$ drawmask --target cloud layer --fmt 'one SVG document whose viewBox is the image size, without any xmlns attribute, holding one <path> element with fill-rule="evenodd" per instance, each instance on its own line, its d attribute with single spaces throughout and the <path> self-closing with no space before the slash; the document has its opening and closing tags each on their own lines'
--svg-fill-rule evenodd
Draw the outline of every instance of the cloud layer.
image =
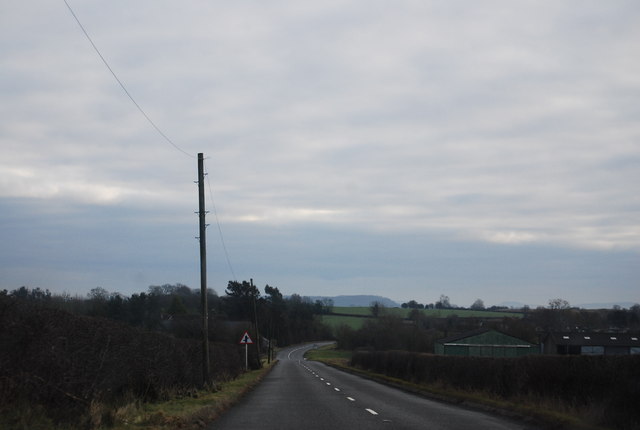
<svg viewBox="0 0 640 430">
<path fill-rule="evenodd" d="M 500 283 L 524 287 L 503 299 L 516 299 L 534 284 L 566 285 L 569 300 L 580 300 L 579 285 L 590 285 L 589 298 L 607 297 L 605 283 L 626 300 L 637 300 L 637 269 L 623 264 L 640 253 L 640 197 L 635 189 L 640 181 L 640 60 L 636 54 L 640 33 L 640 6 L 631 1 L 608 4 L 596 1 L 566 2 L 396 2 L 328 1 L 313 5 L 254 1 L 229 4 L 218 2 L 97 2 L 69 2 L 101 52 L 144 110 L 176 144 L 190 154 L 204 152 L 219 221 L 230 231 L 229 246 L 249 277 L 264 265 L 265 255 L 253 255 L 245 231 L 260 243 L 287 243 L 287 261 L 267 282 L 307 283 L 318 288 L 335 284 L 331 260 L 337 244 L 351 251 L 339 263 L 362 268 L 341 278 L 339 288 L 360 288 L 358 278 L 383 286 L 411 271 L 402 284 L 435 282 L 473 301 L 471 285 L 489 286 L 486 267 L 511 272 L 502 256 L 530 253 L 543 264 L 545 254 L 573 252 L 571 260 L 601 261 L 611 281 L 597 284 L 580 263 L 570 270 L 527 284 L 514 272 Z M 44 236 L 29 245 L 63 246 L 84 214 L 112 214 L 106 230 L 139 232 L 136 243 L 123 237 L 117 251 L 159 244 L 149 238 L 170 228 L 193 237 L 195 160 L 170 147 L 143 118 L 101 62 L 64 5 L 39 2 L 35 5 L 5 4 L 0 19 L 0 90 L 4 98 L 0 108 L 0 202 L 17 213 L 33 206 L 54 223 L 42 222 Z M 451 247 L 472 254 L 468 277 L 452 272 L 432 274 L 428 261 L 440 261 L 437 250 Z M 416 237 L 415 257 L 396 260 L 394 273 L 371 275 L 385 258 L 375 253 L 380 241 L 399 251 L 406 237 Z M 307 267 L 294 257 L 309 252 L 327 265 L 316 271 L 290 273 L 292 266 Z M 22 273 L 0 279 L 4 288 L 32 282 L 26 256 Z M 175 270 L 176 281 L 194 278 L 187 261 Z M 105 268 L 94 282 L 119 282 Z M 85 262 L 86 274 L 76 285 L 91 282 L 93 266 Z M 395 299 L 421 293 L 418 288 L 391 294 Z M 12 255 L 17 243 L 4 240 L 4 255 Z M 102 259 L 125 265 L 107 249 Z M 156 261 L 169 261 L 175 257 L 170 252 L 156 255 Z M 126 288 L 137 288 L 145 282 L 139 277 Z M 47 287 L 45 274 L 36 281 Z M 542 291 L 538 303 L 548 300 Z"/>
</svg>

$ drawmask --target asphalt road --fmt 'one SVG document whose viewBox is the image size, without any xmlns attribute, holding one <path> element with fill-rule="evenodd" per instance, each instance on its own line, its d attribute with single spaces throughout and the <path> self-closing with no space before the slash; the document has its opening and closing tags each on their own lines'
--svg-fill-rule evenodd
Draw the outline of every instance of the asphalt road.
<svg viewBox="0 0 640 430">
<path fill-rule="evenodd" d="M 487 429 L 496 430 L 533 429 L 523 424 L 476 411 L 425 399 L 357 376 L 342 372 L 320 363 L 304 360 L 303 353 L 314 345 L 284 349 L 278 355 L 279 362 L 261 384 L 238 404 L 209 426 L 209 430 L 253 429 L 276 430 L 292 429 L 311 430 L 433 429 L 478 430 Z"/>
</svg>

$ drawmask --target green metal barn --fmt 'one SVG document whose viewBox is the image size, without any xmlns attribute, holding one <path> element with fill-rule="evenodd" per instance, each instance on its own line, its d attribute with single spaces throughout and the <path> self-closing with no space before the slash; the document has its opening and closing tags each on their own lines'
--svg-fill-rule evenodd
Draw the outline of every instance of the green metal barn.
<svg viewBox="0 0 640 430">
<path fill-rule="evenodd" d="M 477 330 L 441 339 L 437 340 L 435 344 L 435 353 L 443 355 L 462 356 L 514 357 L 540 353 L 539 346 L 492 329 L 480 329 Z"/>
</svg>

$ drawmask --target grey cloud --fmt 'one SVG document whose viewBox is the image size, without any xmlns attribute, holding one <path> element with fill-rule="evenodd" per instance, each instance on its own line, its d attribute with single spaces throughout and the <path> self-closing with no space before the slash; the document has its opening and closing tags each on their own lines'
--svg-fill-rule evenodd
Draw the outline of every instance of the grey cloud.
<svg viewBox="0 0 640 430">
<path fill-rule="evenodd" d="M 640 34 L 636 23 L 640 8 L 634 1 L 611 5 L 595 1 L 577 3 L 492 1 L 487 3 L 385 2 L 336 1 L 308 4 L 250 2 L 229 4 L 189 1 L 176 8 L 151 2 L 89 2 L 72 4 L 99 47 L 135 97 L 163 131 L 190 154 L 204 151 L 220 219 L 234 231 L 249 230 L 266 243 L 279 240 L 260 229 L 294 233 L 290 241 L 316 259 L 333 252 L 329 243 L 310 250 L 316 238 L 297 232 L 297 228 L 334 228 L 363 245 L 354 247 L 351 262 L 360 272 L 327 263 L 337 274 L 322 276 L 334 286 L 339 272 L 360 288 L 366 277 L 367 260 L 380 261 L 368 248 L 378 246 L 377 235 L 438 235 L 441 246 L 461 247 L 473 254 L 496 249 L 495 262 L 504 259 L 498 250 L 529 246 L 544 253 L 547 247 L 573 250 L 577 259 L 590 252 L 639 252 L 638 202 L 634 185 L 640 181 L 636 160 L 639 154 L 636 98 L 640 89 L 640 62 L 635 53 Z M 123 230 L 137 231 L 147 207 L 180 230 L 192 229 L 184 214 L 194 210 L 195 161 L 172 149 L 144 120 L 101 63 L 65 9 L 42 3 L 39 15 L 18 4 L 7 6 L 0 29 L 1 87 L 5 101 L 0 108 L 0 200 L 8 208 L 21 198 L 38 199 L 42 206 L 82 206 L 111 211 Z M 288 277 L 314 283 L 319 275 L 284 251 L 300 269 Z M 474 262 L 467 277 L 455 281 L 466 286 L 487 274 Z M 410 276 L 447 280 L 457 276 L 453 271 L 439 275 L 405 269 Z M 266 268 L 265 257 L 257 254 L 242 265 Z M 65 240 L 44 235 L 53 248 Z M 415 255 L 434 258 L 426 248 L 418 248 Z M 574 265 L 574 280 L 583 280 L 579 265 Z M 157 243 L 141 232 L 139 242 Z M 394 275 L 378 272 L 379 280 Z"/>
</svg>

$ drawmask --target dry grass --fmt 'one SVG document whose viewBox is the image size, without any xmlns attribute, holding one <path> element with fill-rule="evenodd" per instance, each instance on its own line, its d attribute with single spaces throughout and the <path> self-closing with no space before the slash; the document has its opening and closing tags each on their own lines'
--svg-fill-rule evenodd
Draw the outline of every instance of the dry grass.
<svg viewBox="0 0 640 430">
<path fill-rule="evenodd" d="M 117 430 L 156 430 L 183 429 L 187 430 L 204 428 L 209 423 L 240 400 L 243 396 L 257 385 L 268 373 L 277 362 L 272 362 L 261 369 L 248 372 L 233 381 L 223 384 L 216 390 L 194 392 L 163 402 L 133 405 L 114 411 L 117 421 L 113 427 L 107 427 Z"/>
</svg>

